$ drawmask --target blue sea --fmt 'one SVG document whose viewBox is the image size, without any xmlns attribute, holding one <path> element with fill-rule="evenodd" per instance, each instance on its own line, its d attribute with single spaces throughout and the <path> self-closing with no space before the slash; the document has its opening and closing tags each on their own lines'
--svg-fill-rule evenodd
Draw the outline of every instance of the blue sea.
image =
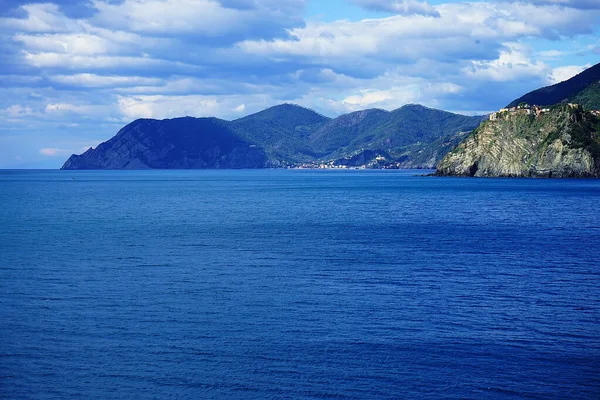
<svg viewBox="0 0 600 400">
<path fill-rule="evenodd" d="M 425 171 L 374 171 L 243 170 L 237 171 L 0 171 L 0 398 L 14 399 L 600 399 L 600 180 L 567 180 L 435 178 L 416 175 Z"/>
</svg>

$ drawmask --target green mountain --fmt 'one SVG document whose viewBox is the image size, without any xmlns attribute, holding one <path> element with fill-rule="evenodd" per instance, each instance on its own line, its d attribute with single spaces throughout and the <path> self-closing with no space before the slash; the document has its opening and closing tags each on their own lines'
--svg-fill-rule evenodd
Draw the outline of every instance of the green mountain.
<svg viewBox="0 0 600 400">
<path fill-rule="evenodd" d="M 231 168 L 261 168 L 268 164 L 267 156 L 263 150 L 246 141 L 229 127 L 229 122 L 213 118 L 197 118 L 185 117 L 165 120 L 142 119 L 134 121 L 120 130 L 115 137 L 99 145 L 96 149 L 91 148 L 81 155 L 72 155 L 65 163 L 61 169 L 178 169 Z"/>
<path fill-rule="evenodd" d="M 282 104 L 239 119 L 232 122 L 232 127 L 243 137 L 250 142 L 259 145 L 274 157 L 290 161 L 297 160 L 309 161 L 316 156 L 308 142 L 309 135 L 327 123 L 330 119 L 304 107 L 290 104 Z"/>
<path fill-rule="evenodd" d="M 460 115 L 411 104 L 390 112 L 373 109 L 347 114 L 329 122 L 311 136 L 311 144 L 324 159 L 341 159 L 356 155 L 367 150 L 387 154 L 386 160 L 406 168 L 432 168 L 451 147 L 444 148 L 443 143 L 456 141 L 456 137 L 462 137 L 480 124 L 482 117 L 472 117 Z M 439 142 L 440 146 L 432 146 L 433 142 Z M 439 151 L 441 146 L 446 150 Z"/>
<path fill-rule="evenodd" d="M 360 143 L 365 141 L 360 138 L 368 138 L 389 118 L 389 112 L 378 109 L 369 109 L 339 116 L 339 117 L 329 121 L 310 135 L 309 140 L 312 148 L 314 148 L 320 157 L 325 157 L 330 156 L 336 153 L 343 153 L 347 152 L 349 146 L 355 146 L 352 148 L 360 148 Z"/>
<path fill-rule="evenodd" d="M 537 115 L 528 110 L 521 110 L 499 113 L 496 120 L 485 121 L 457 147 L 445 156 L 438 165 L 436 175 L 449 176 L 508 177 L 600 177 L 600 118 L 592 112 L 586 111 L 580 106 L 571 106 L 564 103 L 552 107 L 549 111 Z"/>
<path fill-rule="evenodd" d="M 600 63 L 589 68 L 570 79 L 551 86 L 541 88 L 524 95 L 510 103 L 507 107 L 515 107 L 523 102 L 532 105 L 546 106 L 561 103 L 574 103 L 582 105 L 586 110 L 596 110 L 600 109 Z"/>
<path fill-rule="evenodd" d="M 234 121 L 226 121 L 213 118 L 179 118 L 161 121 L 146 119 L 134 121 L 119 131 L 115 137 L 80 155 L 71 155 L 62 169 L 209 168 L 255 168 L 305 165 L 314 166 L 325 163 L 330 166 L 364 166 L 376 168 L 391 167 L 413 168 L 418 167 L 431 168 L 463 137 L 481 122 L 482 117 L 469 117 L 432 109 L 417 105 L 408 105 L 391 112 L 374 109 L 355 112 L 331 119 L 298 105 L 282 104 Z"/>
</svg>

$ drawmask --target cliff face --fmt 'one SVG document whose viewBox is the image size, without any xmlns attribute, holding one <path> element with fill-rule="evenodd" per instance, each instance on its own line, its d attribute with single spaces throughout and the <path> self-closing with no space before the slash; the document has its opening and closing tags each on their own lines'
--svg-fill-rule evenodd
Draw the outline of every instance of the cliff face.
<svg viewBox="0 0 600 400">
<path fill-rule="evenodd" d="M 596 116 L 577 107 L 560 105 L 539 116 L 527 115 L 523 112 L 506 113 L 500 114 L 497 121 L 485 121 L 455 149 L 446 155 L 438 165 L 436 175 L 449 176 L 506 177 L 600 177 L 600 120 Z"/>
</svg>

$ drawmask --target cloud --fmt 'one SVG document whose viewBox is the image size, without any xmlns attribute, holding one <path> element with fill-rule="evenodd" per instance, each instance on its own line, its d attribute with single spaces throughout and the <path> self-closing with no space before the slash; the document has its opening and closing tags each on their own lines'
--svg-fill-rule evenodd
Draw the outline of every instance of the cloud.
<svg viewBox="0 0 600 400">
<path fill-rule="evenodd" d="M 64 102 L 60 102 L 56 103 L 47 103 L 44 109 L 44 116 L 47 118 L 54 118 L 60 120 L 68 115 L 70 119 L 68 123 L 73 124 L 80 120 L 99 119 L 101 120 L 106 119 L 115 114 L 114 105 L 110 104 L 76 104 Z"/>
<path fill-rule="evenodd" d="M 354 3 L 367 9 L 404 15 L 422 15 L 435 17 L 439 17 L 439 12 L 426 1 L 414 0 L 350 0 Z"/>
<path fill-rule="evenodd" d="M 378 62 L 385 69 L 392 63 L 415 63 L 423 59 L 459 63 L 464 60 L 493 60 L 503 49 L 502 43 L 533 37 L 552 39 L 592 32 L 597 26 L 598 14 L 572 9 L 565 9 L 560 12 L 552 7 L 538 7 L 525 3 L 506 4 L 480 3 L 447 3 L 437 7 L 439 18 L 431 18 L 420 15 L 397 15 L 392 17 L 357 21 L 309 22 L 306 27 L 290 29 L 290 38 L 281 38 L 270 40 L 248 40 L 238 43 L 238 47 L 243 53 L 265 57 L 274 62 L 301 61 L 314 64 L 321 63 L 330 67 L 340 65 L 357 65 L 359 70 L 365 64 L 377 67 Z"/>
<path fill-rule="evenodd" d="M 115 29 L 123 29 L 148 34 L 174 35 L 189 34 L 211 38 L 227 37 L 231 40 L 238 40 L 243 38 L 272 36 L 284 34 L 286 28 L 303 24 L 301 16 L 304 6 L 304 1 L 295 0 L 283 2 L 271 0 L 237 1 L 191 0 L 125 0 L 120 3 L 98 0 L 93 0 L 92 3 L 97 12 L 92 19 L 94 24 Z"/>
<path fill-rule="evenodd" d="M 368 90 L 361 90 L 361 93 L 358 95 L 349 96 L 343 99 L 342 103 L 349 105 L 353 108 L 355 107 L 362 108 L 366 108 L 375 104 L 380 104 L 387 100 L 394 98 L 389 90 Z"/>
<path fill-rule="evenodd" d="M 210 117 L 214 116 L 227 119 L 238 118 L 242 100 L 252 104 L 249 108 L 244 102 L 244 110 L 248 113 L 259 111 L 273 104 L 268 96 L 258 94 L 248 96 L 230 95 L 216 96 L 194 95 L 180 96 L 158 95 L 124 96 L 118 96 L 117 100 L 119 110 L 125 122 L 140 118 L 152 118 L 161 119 L 185 116 L 202 117 Z"/>
<path fill-rule="evenodd" d="M 98 14 L 94 17 L 94 21 L 104 26 L 115 27 L 120 27 L 128 26 L 133 32 L 156 33 L 168 32 L 172 33 L 197 33 L 217 36 L 226 33 L 229 28 L 236 29 L 236 25 L 240 19 L 238 15 L 241 11 L 222 7 L 218 2 L 209 0 L 175 0 L 171 1 L 157 0 L 142 1 L 136 0 L 126 0 L 119 4 L 101 1 L 93 1 L 94 7 L 98 10 Z"/>
<path fill-rule="evenodd" d="M 39 154 L 50 157 L 58 156 L 60 155 L 61 156 L 69 153 L 69 150 L 65 149 L 55 148 L 43 148 L 39 150 Z"/>
<path fill-rule="evenodd" d="M 499 2 L 516 2 L 518 1 L 535 5 L 548 6 L 558 6 L 571 8 L 586 9 L 600 9 L 600 2 L 597 0 L 499 0 Z"/>
<path fill-rule="evenodd" d="M 14 105 L 5 109 L 6 114 L 10 116 L 11 117 L 22 117 L 29 116 L 34 114 L 34 112 L 30 107 L 18 105 Z"/>
<path fill-rule="evenodd" d="M 288 0 L 284 1 L 278 0 L 218 0 L 221 6 L 241 10 L 258 10 L 266 8 L 269 9 L 276 9 L 283 13 L 291 12 L 295 10 L 301 9 L 306 5 L 306 0 Z"/>
<path fill-rule="evenodd" d="M 591 64 L 587 64 L 582 66 L 577 65 L 573 65 L 558 67 L 553 69 L 548 76 L 549 83 L 554 84 L 562 82 L 567 80 L 573 77 L 586 69 L 591 67 Z"/>
<path fill-rule="evenodd" d="M 379 108 L 389 110 L 398 108 L 407 103 L 421 103 L 432 107 L 441 108 L 445 97 L 455 97 L 464 91 L 463 87 L 449 81 L 431 81 L 427 79 L 405 75 L 402 68 L 397 68 L 374 79 L 354 79 L 347 77 L 339 78 L 344 81 L 344 85 L 338 86 L 337 82 L 333 81 L 319 86 L 313 86 L 308 93 L 294 102 L 319 111 L 327 115 L 335 116 L 344 113 L 370 108 Z M 332 91 L 336 92 L 336 97 L 331 96 Z"/>
<path fill-rule="evenodd" d="M 192 116 L 209 116 L 214 115 L 218 107 L 218 103 L 215 97 L 201 96 L 170 96 L 156 95 L 151 96 L 119 97 L 118 104 L 121 112 L 123 116 L 129 119 L 146 118 L 169 118 L 187 115 Z"/>
<path fill-rule="evenodd" d="M 43 79 L 39 76 L 16 75 L 12 74 L 10 75 L 0 75 L 0 82 L 2 82 L 1 86 L 15 86 L 19 87 L 23 86 L 34 85 Z"/>
<path fill-rule="evenodd" d="M 120 56 L 87 56 L 53 53 L 48 52 L 38 53 L 30 53 L 26 51 L 23 54 L 23 58 L 26 63 L 37 68 L 83 70 L 102 70 L 119 68 L 123 70 L 132 69 L 153 69 L 170 67 L 174 68 L 179 67 L 183 69 L 192 70 L 197 67 L 181 63 L 164 60 L 140 57 Z"/>
<path fill-rule="evenodd" d="M 530 59 L 527 48 L 516 43 L 506 43 L 506 49 L 502 51 L 497 59 L 488 61 L 472 61 L 468 67 L 462 68 L 465 75 L 471 78 L 488 81 L 496 81 L 501 82 L 522 79 L 529 77 L 538 77 L 543 76 L 548 66 L 542 62 L 535 62 Z"/>
<path fill-rule="evenodd" d="M 61 84 L 89 88 L 113 87 L 136 86 L 159 85 L 165 81 L 159 78 L 152 78 L 136 76 L 113 76 L 99 75 L 87 73 L 78 73 L 80 74 L 66 75 L 56 75 L 48 77 L 50 80 Z"/>
<path fill-rule="evenodd" d="M 18 34 L 13 37 L 16 41 L 22 42 L 29 51 L 50 51 L 58 53 L 85 55 L 107 54 L 111 48 L 112 42 L 97 36 L 88 34 L 58 34 L 32 35 Z"/>
<path fill-rule="evenodd" d="M 268 38 L 287 35 L 285 29 L 303 24 L 301 14 L 304 4 L 303 0 L 294 0 L 281 3 L 273 0 L 257 0 L 241 2 L 227 2 L 226 6 L 214 0 L 126 0 L 119 3 L 98 0 L 90 3 L 97 12 L 88 19 L 71 19 L 62 13 L 62 9 L 55 5 L 34 4 L 20 6 L 25 18 L 0 18 L 0 22 L 6 22 L 11 41 L 10 48 L 16 60 L 12 61 L 16 72 L 24 65 L 36 69 L 72 70 L 84 73 L 100 71 L 126 71 L 128 75 L 135 70 L 160 74 L 197 74 L 202 69 L 201 64 L 220 72 L 229 61 L 218 53 L 221 48 L 226 48 L 236 41 L 247 38 Z M 232 65 L 231 72 L 240 65 Z"/>
<path fill-rule="evenodd" d="M 549 60 L 554 59 L 558 59 L 567 55 L 568 55 L 568 53 L 563 51 L 555 50 L 548 50 L 544 51 L 537 52 L 537 56 L 542 59 L 547 59 Z"/>
<path fill-rule="evenodd" d="M 46 112 L 85 112 L 86 108 L 85 106 L 82 106 L 65 103 L 51 103 L 53 104 L 48 104 L 45 109 Z"/>
<path fill-rule="evenodd" d="M 15 31 L 28 32 L 66 32 L 72 30 L 76 24 L 73 20 L 65 19 L 57 4 L 47 3 L 41 4 L 25 4 L 20 6 L 27 16 L 26 18 L 10 18 L 8 17 L 0 18 L 0 24 L 6 29 L 10 29 Z"/>
</svg>

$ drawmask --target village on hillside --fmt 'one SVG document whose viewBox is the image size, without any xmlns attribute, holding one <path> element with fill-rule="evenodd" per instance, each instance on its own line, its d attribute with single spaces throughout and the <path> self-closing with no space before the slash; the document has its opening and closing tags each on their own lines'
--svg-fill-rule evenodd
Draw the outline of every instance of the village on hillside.
<svg viewBox="0 0 600 400">
<path fill-rule="evenodd" d="M 491 121 L 495 121 L 503 115 L 519 114 L 526 115 L 534 115 L 538 117 L 545 113 L 549 112 L 550 108 L 546 107 L 542 107 L 535 105 L 530 105 L 526 103 L 522 103 L 517 106 L 508 108 L 503 108 L 496 112 L 490 114 L 489 119 Z M 582 109 L 581 105 L 572 103 L 567 104 L 570 108 L 577 109 Z M 600 110 L 589 110 L 589 112 L 598 117 L 600 117 Z"/>
</svg>

